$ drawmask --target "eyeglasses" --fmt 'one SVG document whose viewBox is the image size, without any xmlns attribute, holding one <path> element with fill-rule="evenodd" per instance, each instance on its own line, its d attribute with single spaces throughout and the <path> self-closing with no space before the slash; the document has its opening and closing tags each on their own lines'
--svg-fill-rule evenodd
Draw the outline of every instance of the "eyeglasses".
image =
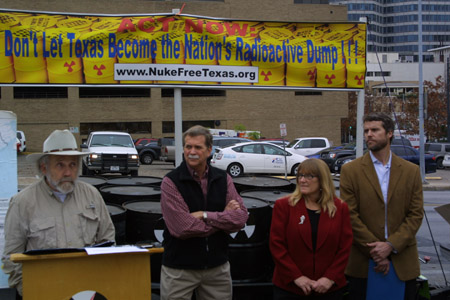
<svg viewBox="0 0 450 300">
<path fill-rule="evenodd" d="M 312 179 L 317 177 L 317 176 L 309 174 L 303 174 L 299 173 L 298 175 L 297 173 L 297 178 L 300 179 L 303 177 L 304 178 L 307 180 L 312 180 Z"/>
</svg>

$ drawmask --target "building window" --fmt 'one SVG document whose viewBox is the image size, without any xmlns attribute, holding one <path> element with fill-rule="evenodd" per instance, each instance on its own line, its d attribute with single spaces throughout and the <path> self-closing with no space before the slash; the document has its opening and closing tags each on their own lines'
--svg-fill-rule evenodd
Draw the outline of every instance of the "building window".
<svg viewBox="0 0 450 300">
<path fill-rule="evenodd" d="M 79 87 L 79 97 L 82 98 L 123 98 L 140 97 L 144 97 L 148 98 L 151 94 L 149 88 L 136 88 L 118 87 L 120 88 L 113 87 L 109 88 L 103 87 Z"/>
<path fill-rule="evenodd" d="M 80 123 L 80 134 L 84 135 L 88 135 L 91 131 L 114 131 L 127 132 L 131 134 L 140 133 L 151 134 L 152 130 L 152 126 L 151 122 L 117 122 L 101 123 L 97 123 L 91 122 L 93 123 Z"/>
<path fill-rule="evenodd" d="M 295 91 L 295 96 L 306 96 L 306 95 L 321 96 L 322 94 L 322 92 L 308 91 Z"/>
<path fill-rule="evenodd" d="M 224 90 L 210 89 L 182 89 L 182 97 L 222 97 L 226 96 L 226 91 Z M 161 91 L 161 97 L 174 97 L 174 89 L 168 88 L 162 88 Z"/>
<path fill-rule="evenodd" d="M 14 87 L 14 99 L 37 99 L 58 98 L 68 98 L 68 91 L 67 87 Z"/>
<path fill-rule="evenodd" d="M 206 120 L 201 121 L 183 121 L 182 124 L 182 131 L 184 132 L 190 128 L 191 127 L 196 125 L 200 125 L 207 128 L 214 128 L 214 120 Z M 162 124 L 162 133 L 174 134 L 175 130 L 175 126 L 174 121 L 163 121 Z"/>
</svg>

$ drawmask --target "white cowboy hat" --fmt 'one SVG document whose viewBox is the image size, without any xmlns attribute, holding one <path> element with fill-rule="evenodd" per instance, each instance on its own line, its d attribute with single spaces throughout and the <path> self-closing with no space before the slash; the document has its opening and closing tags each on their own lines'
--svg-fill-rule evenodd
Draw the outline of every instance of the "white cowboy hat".
<svg viewBox="0 0 450 300">
<path fill-rule="evenodd" d="M 60 155 L 81 156 L 88 155 L 93 152 L 82 152 L 78 151 L 78 147 L 75 138 L 71 132 L 67 130 L 57 130 L 53 131 L 43 143 L 43 153 L 35 153 L 27 156 L 27 160 L 30 162 L 36 162 L 42 157 L 46 155 Z"/>
</svg>

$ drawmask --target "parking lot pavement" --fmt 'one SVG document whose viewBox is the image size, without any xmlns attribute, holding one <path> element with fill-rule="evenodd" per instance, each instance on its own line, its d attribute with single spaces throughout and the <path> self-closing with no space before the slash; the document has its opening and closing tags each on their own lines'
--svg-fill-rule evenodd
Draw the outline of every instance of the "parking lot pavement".
<svg viewBox="0 0 450 300">
<path fill-rule="evenodd" d="M 433 191 L 446 190 L 450 190 L 450 168 L 446 168 L 448 169 L 437 170 L 437 172 L 436 173 L 426 174 L 425 179 L 426 183 L 424 183 L 423 188 L 424 190 Z"/>
<path fill-rule="evenodd" d="M 426 174 L 423 189 L 429 191 L 450 190 L 450 168 L 439 170 L 436 173 Z M 22 189 L 28 185 L 31 184 L 37 180 L 35 167 L 26 161 L 26 154 L 20 154 L 18 157 L 18 175 L 19 189 Z M 174 169 L 174 164 L 160 161 L 155 161 L 150 165 L 141 165 L 139 169 L 139 176 L 150 176 L 162 178 L 169 172 Z M 335 176 L 335 185 L 338 189 L 339 176 Z"/>
</svg>

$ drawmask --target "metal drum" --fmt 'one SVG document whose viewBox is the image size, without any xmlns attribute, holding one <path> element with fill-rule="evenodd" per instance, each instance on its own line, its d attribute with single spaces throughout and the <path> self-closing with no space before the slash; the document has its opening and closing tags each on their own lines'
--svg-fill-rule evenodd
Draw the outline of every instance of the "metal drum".
<svg viewBox="0 0 450 300">
<path fill-rule="evenodd" d="M 242 196 L 244 204 L 249 212 L 249 216 L 244 228 L 238 232 L 230 234 L 229 243 L 229 258 L 233 283 L 255 282 L 267 279 L 273 264 L 270 253 L 268 242 L 270 231 L 270 226 L 272 210 L 268 202 L 259 199 Z"/>
<path fill-rule="evenodd" d="M 131 201 L 123 203 L 123 206 L 126 210 L 126 237 L 127 243 L 131 244 L 152 243 L 158 241 L 155 235 L 154 228 L 158 220 L 162 218 L 161 206 L 159 202 L 141 201 Z"/>
<path fill-rule="evenodd" d="M 161 193 L 160 188 L 155 186 L 121 186 L 107 185 L 100 188 L 100 192 L 103 198 L 106 203 L 111 203 L 121 205 L 125 202 L 134 200 L 158 202 L 160 202 Z"/>
<path fill-rule="evenodd" d="M 273 263 L 268 245 L 268 241 L 255 244 L 230 244 L 228 249 L 231 275 L 233 283 L 244 283 L 266 281 L 270 281 L 273 268 Z"/>
<path fill-rule="evenodd" d="M 137 176 L 133 177 L 129 176 L 123 176 L 119 177 L 112 177 L 108 178 L 107 183 L 109 185 L 131 186 L 160 186 L 162 181 L 162 178 L 157 177 L 145 176 Z"/>
<path fill-rule="evenodd" d="M 265 176 L 243 176 L 239 177 L 232 178 L 237 191 L 240 193 L 247 190 L 263 189 L 267 189 L 271 190 L 276 189 L 280 190 L 293 191 L 295 188 L 289 180 L 284 179 L 275 177 Z"/>
<path fill-rule="evenodd" d="M 154 282 L 160 282 L 160 277 L 162 262 L 162 253 L 153 253 L 151 256 L 151 281 Z M 162 217 L 156 221 L 153 228 L 153 232 L 154 236 L 158 242 L 162 244 L 163 240 L 163 235 L 165 224 L 164 220 Z"/>
<path fill-rule="evenodd" d="M 122 245 L 126 244 L 126 210 L 122 207 L 118 205 L 112 204 L 106 204 L 106 205 L 115 228 L 115 240 L 117 245 Z"/>
<path fill-rule="evenodd" d="M 273 208 L 275 201 L 283 197 L 290 195 L 292 192 L 288 191 L 278 190 L 248 190 L 250 191 L 245 191 L 241 192 L 241 196 L 246 197 L 256 198 L 264 201 L 268 203 Z"/>
<path fill-rule="evenodd" d="M 271 208 L 267 202 L 254 198 L 246 197 L 242 197 L 244 204 L 249 212 L 249 216 L 244 228 L 242 228 L 239 232 L 230 234 L 229 242 L 235 244 L 244 244 L 259 243 L 263 242 L 267 240 L 269 236 L 271 215 L 272 211 Z"/>
<path fill-rule="evenodd" d="M 79 176 L 78 179 L 79 180 L 90 184 L 99 189 L 103 186 L 106 185 L 107 179 L 103 177 L 97 176 Z"/>
</svg>

